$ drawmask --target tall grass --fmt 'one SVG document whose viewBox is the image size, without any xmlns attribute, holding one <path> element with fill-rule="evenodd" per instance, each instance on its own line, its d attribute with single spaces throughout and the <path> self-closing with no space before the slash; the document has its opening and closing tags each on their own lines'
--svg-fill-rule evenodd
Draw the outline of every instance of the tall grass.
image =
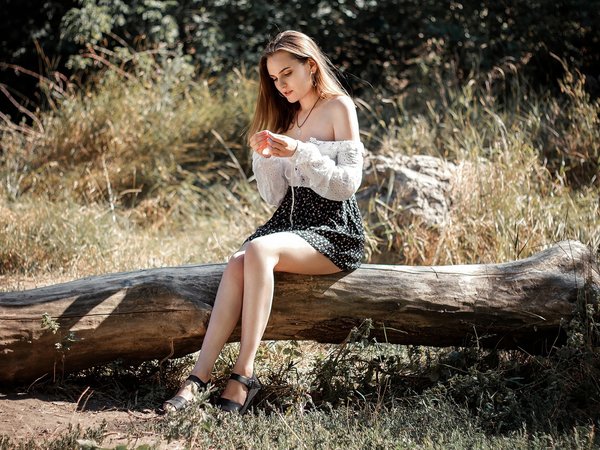
<svg viewBox="0 0 600 450">
<path fill-rule="evenodd" d="M 42 113 L 29 128 L 25 124 L 2 127 L 0 162 L 0 238 L 0 274 L 68 271 L 73 275 L 85 274 L 91 270 L 104 271 L 196 261 L 205 262 L 224 259 L 268 211 L 246 179 L 250 174 L 250 159 L 242 144 L 244 130 L 252 105 L 254 82 L 241 72 L 232 73 L 226 80 L 193 80 L 191 67 L 178 58 L 166 58 L 159 63 L 140 53 L 129 73 L 113 67 L 80 89 L 73 85 L 66 89 L 52 110 Z"/>
<path fill-rule="evenodd" d="M 122 257 L 140 253 L 139 240 L 167 240 L 175 231 L 194 237 L 201 226 L 216 239 L 238 241 L 269 213 L 247 180 L 251 176 L 250 161 L 243 134 L 251 114 L 256 83 L 243 72 L 232 73 L 225 80 L 196 79 L 187 63 L 178 57 L 155 59 L 150 54 L 128 55 L 128 72 L 111 65 L 98 78 L 78 89 L 74 84 L 64 90 L 52 110 L 41 113 L 28 129 L 25 125 L 2 128 L 0 166 L 2 214 L 0 273 L 69 267 L 98 267 L 98 261 L 109 258 L 116 267 L 133 267 L 150 263 L 138 260 L 119 262 L 111 248 L 118 238 Z M 375 194 L 367 220 L 373 260 L 410 264 L 448 264 L 503 261 L 527 256 L 560 239 L 578 239 L 596 249 L 600 243 L 599 186 L 597 182 L 600 102 L 590 100 L 583 88 L 582 75 L 566 69 L 559 98 L 534 92 L 515 74 L 508 80 L 495 73 L 474 75 L 462 84 L 451 71 L 425 65 L 420 69 L 426 77 L 418 85 L 420 103 L 415 103 L 416 93 L 409 88 L 403 94 L 382 99 L 376 95 L 362 101 L 361 118 L 369 150 L 385 154 L 426 154 L 438 156 L 461 165 L 453 190 L 450 220 L 444 227 L 435 230 L 418 223 L 395 222 Z M 219 233 L 221 219 L 240 224 L 223 235 Z M 231 241 L 223 250 L 208 256 L 221 260 L 236 246 Z M 200 250 L 185 259 L 192 260 L 208 254 Z M 383 226 L 375 230 L 371 218 Z"/>
<path fill-rule="evenodd" d="M 163 224 L 157 227 L 150 220 L 144 225 L 141 208 L 148 208 L 146 203 L 134 211 L 117 211 L 113 213 L 108 205 L 93 204 L 86 206 L 65 199 L 52 202 L 46 200 L 27 197 L 0 206 L 0 275 L 4 275 L 18 283 L 21 277 L 10 277 L 16 275 L 33 277 L 44 284 L 83 276 L 152 267 L 160 267 L 184 264 L 222 262 L 240 243 L 241 236 L 249 234 L 261 215 L 261 207 L 256 207 L 257 211 L 238 218 L 238 211 L 249 209 L 248 204 L 231 195 L 222 195 L 229 205 L 214 208 L 215 215 L 197 214 L 186 223 L 184 218 L 178 218 L 171 224 L 167 211 L 150 209 L 149 214 L 158 215 Z M 23 288 L 8 281 L 0 290 L 9 290 Z"/>
<path fill-rule="evenodd" d="M 590 99 L 584 88 L 584 76 L 566 69 L 566 74 L 561 82 L 562 96 L 554 97 L 527 89 L 518 77 L 512 77 L 509 90 L 505 79 L 495 80 L 488 74 L 475 74 L 465 83 L 460 83 L 450 74 L 431 76 L 427 94 L 417 97 L 423 102 L 415 107 L 413 98 L 406 94 L 386 98 L 373 106 L 365 103 L 368 114 L 377 125 L 370 127 L 369 134 L 379 145 L 379 152 L 392 156 L 397 153 L 409 155 L 424 154 L 443 158 L 458 165 L 452 186 L 450 219 L 442 228 L 425 227 L 417 220 L 407 227 L 406 220 L 394 220 L 399 205 L 385 205 L 385 191 L 371 199 L 367 221 L 369 226 L 377 229 L 371 248 L 374 259 L 403 264 L 444 264 L 489 263 L 526 257 L 561 239 L 577 239 L 597 250 L 600 246 L 600 152 L 600 101 Z"/>
</svg>

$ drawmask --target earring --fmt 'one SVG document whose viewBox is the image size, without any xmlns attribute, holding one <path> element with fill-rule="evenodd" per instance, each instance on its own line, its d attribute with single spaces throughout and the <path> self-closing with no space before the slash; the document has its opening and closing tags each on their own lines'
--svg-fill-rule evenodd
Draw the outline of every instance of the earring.
<svg viewBox="0 0 600 450">
<path fill-rule="evenodd" d="M 315 72 L 311 72 L 311 78 L 313 87 L 316 87 L 317 85 L 316 81 Z"/>
</svg>

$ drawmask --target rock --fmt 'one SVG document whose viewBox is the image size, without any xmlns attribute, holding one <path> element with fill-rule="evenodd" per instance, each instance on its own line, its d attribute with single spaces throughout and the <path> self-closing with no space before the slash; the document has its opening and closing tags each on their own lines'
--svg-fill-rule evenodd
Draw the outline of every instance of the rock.
<svg viewBox="0 0 600 450">
<path fill-rule="evenodd" d="M 452 202 L 451 195 L 453 180 L 457 174 L 457 166 L 440 158 L 424 155 L 396 155 L 392 157 L 380 155 L 370 155 L 365 158 L 365 168 L 363 182 L 364 189 L 356 195 L 364 211 L 374 212 L 372 201 L 379 205 L 384 204 L 394 212 L 393 216 L 398 225 L 406 225 L 412 223 L 416 217 L 425 225 L 431 227 L 438 227 L 443 226 L 449 218 L 450 207 Z"/>
</svg>

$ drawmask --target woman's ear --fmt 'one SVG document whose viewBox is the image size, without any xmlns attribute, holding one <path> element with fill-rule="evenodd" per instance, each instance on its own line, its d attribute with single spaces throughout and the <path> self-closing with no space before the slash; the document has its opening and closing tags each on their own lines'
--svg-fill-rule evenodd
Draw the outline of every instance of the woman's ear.
<svg viewBox="0 0 600 450">
<path fill-rule="evenodd" d="M 308 57 L 307 61 L 309 65 L 310 72 L 313 74 L 315 74 L 316 73 L 318 68 L 316 63 L 313 59 L 309 58 Z"/>
</svg>

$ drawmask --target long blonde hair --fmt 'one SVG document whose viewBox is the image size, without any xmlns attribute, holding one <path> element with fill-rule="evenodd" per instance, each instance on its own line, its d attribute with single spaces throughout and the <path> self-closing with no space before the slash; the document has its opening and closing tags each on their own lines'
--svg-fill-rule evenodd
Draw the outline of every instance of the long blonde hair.
<svg viewBox="0 0 600 450">
<path fill-rule="evenodd" d="M 282 133 L 289 129 L 300 106 L 299 102 L 291 103 L 279 93 L 268 72 L 267 65 L 268 58 L 278 51 L 282 50 L 289 53 L 303 63 L 311 59 L 316 65 L 317 69 L 314 75 L 314 82 L 316 90 L 321 98 L 330 98 L 342 95 L 348 95 L 335 75 L 336 70 L 328 58 L 311 38 L 298 31 L 288 30 L 280 33 L 267 45 L 259 63 L 259 90 L 253 119 L 248 132 L 248 139 L 259 130 L 267 129 L 277 133 Z"/>
</svg>

